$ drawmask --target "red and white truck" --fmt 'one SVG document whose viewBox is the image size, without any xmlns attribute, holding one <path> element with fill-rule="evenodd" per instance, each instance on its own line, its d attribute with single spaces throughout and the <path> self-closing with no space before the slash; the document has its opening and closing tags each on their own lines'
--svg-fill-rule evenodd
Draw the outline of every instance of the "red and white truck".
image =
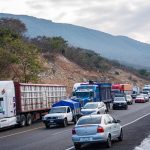
<svg viewBox="0 0 150 150">
<path fill-rule="evenodd" d="M 111 92 L 112 94 L 112 96 L 113 98 L 115 94 L 119 93 L 123 93 L 129 95 L 133 94 L 132 93 L 133 87 L 131 84 L 125 83 L 127 84 L 112 84 Z"/>
<path fill-rule="evenodd" d="M 6 127 L 19 124 L 17 125 L 23 126 L 32 124 L 32 121 L 41 118 L 43 114 L 47 113 L 51 107 L 53 103 L 55 103 L 61 100 L 66 98 L 66 86 L 62 85 L 50 84 L 37 84 L 21 83 L 10 81 L 0 81 L 0 128 Z"/>
</svg>

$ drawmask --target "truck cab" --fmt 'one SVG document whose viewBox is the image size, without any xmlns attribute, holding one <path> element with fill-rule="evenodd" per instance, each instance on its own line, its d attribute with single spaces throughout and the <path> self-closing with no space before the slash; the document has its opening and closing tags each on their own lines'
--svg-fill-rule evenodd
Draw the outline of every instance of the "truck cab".
<svg viewBox="0 0 150 150">
<path fill-rule="evenodd" d="M 16 122 L 16 105 L 15 96 L 14 85 L 12 81 L 1 81 L 0 86 L 0 128 L 1 128 L 5 127 L 14 125 L 18 124 Z"/>
<path fill-rule="evenodd" d="M 112 102 L 111 95 L 111 84 L 109 83 L 104 83 L 92 82 L 88 82 L 90 83 L 79 84 L 78 87 L 74 88 L 77 89 L 73 91 L 73 95 L 77 97 L 77 98 L 80 103 L 80 104 L 82 108 L 86 103 L 91 102 L 101 102 L 101 101 L 105 103 L 107 108 L 107 111 L 109 111 L 111 100 Z"/>
<path fill-rule="evenodd" d="M 47 129 L 49 127 L 52 125 L 61 125 L 65 127 L 66 127 L 69 121 L 70 123 L 73 119 L 73 114 L 70 107 L 68 106 L 60 106 L 56 107 L 52 107 L 48 114 L 44 116 L 43 120 Z"/>
</svg>

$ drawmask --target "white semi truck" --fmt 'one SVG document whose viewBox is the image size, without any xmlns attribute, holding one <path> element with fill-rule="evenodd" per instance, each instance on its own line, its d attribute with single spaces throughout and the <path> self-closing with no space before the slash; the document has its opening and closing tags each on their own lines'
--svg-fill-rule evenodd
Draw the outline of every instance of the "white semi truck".
<svg viewBox="0 0 150 150">
<path fill-rule="evenodd" d="M 0 128 L 6 127 L 14 125 L 18 125 L 23 126 L 32 124 L 32 121 L 41 118 L 43 114 L 47 113 L 53 104 L 61 100 L 62 99 L 66 98 L 66 86 L 62 85 L 50 84 L 37 84 L 21 83 L 10 81 L 0 81 Z"/>
</svg>

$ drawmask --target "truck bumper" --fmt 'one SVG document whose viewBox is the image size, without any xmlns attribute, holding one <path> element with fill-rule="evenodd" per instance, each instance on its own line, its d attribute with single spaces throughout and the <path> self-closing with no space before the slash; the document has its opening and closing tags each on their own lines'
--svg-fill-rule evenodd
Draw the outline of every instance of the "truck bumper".
<svg viewBox="0 0 150 150">
<path fill-rule="evenodd" d="M 64 120 L 65 119 L 57 119 L 53 120 L 44 120 L 43 123 L 47 125 L 58 125 L 63 124 Z"/>
</svg>

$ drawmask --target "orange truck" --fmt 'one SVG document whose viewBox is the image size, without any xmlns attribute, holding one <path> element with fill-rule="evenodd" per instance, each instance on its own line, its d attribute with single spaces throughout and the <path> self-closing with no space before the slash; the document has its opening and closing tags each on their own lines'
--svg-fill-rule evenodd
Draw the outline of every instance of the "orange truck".
<svg viewBox="0 0 150 150">
<path fill-rule="evenodd" d="M 112 93 L 112 94 L 119 93 L 123 93 L 131 95 L 132 93 L 133 86 L 130 84 L 112 84 L 112 91 L 111 89 Z"/>
</svg>

